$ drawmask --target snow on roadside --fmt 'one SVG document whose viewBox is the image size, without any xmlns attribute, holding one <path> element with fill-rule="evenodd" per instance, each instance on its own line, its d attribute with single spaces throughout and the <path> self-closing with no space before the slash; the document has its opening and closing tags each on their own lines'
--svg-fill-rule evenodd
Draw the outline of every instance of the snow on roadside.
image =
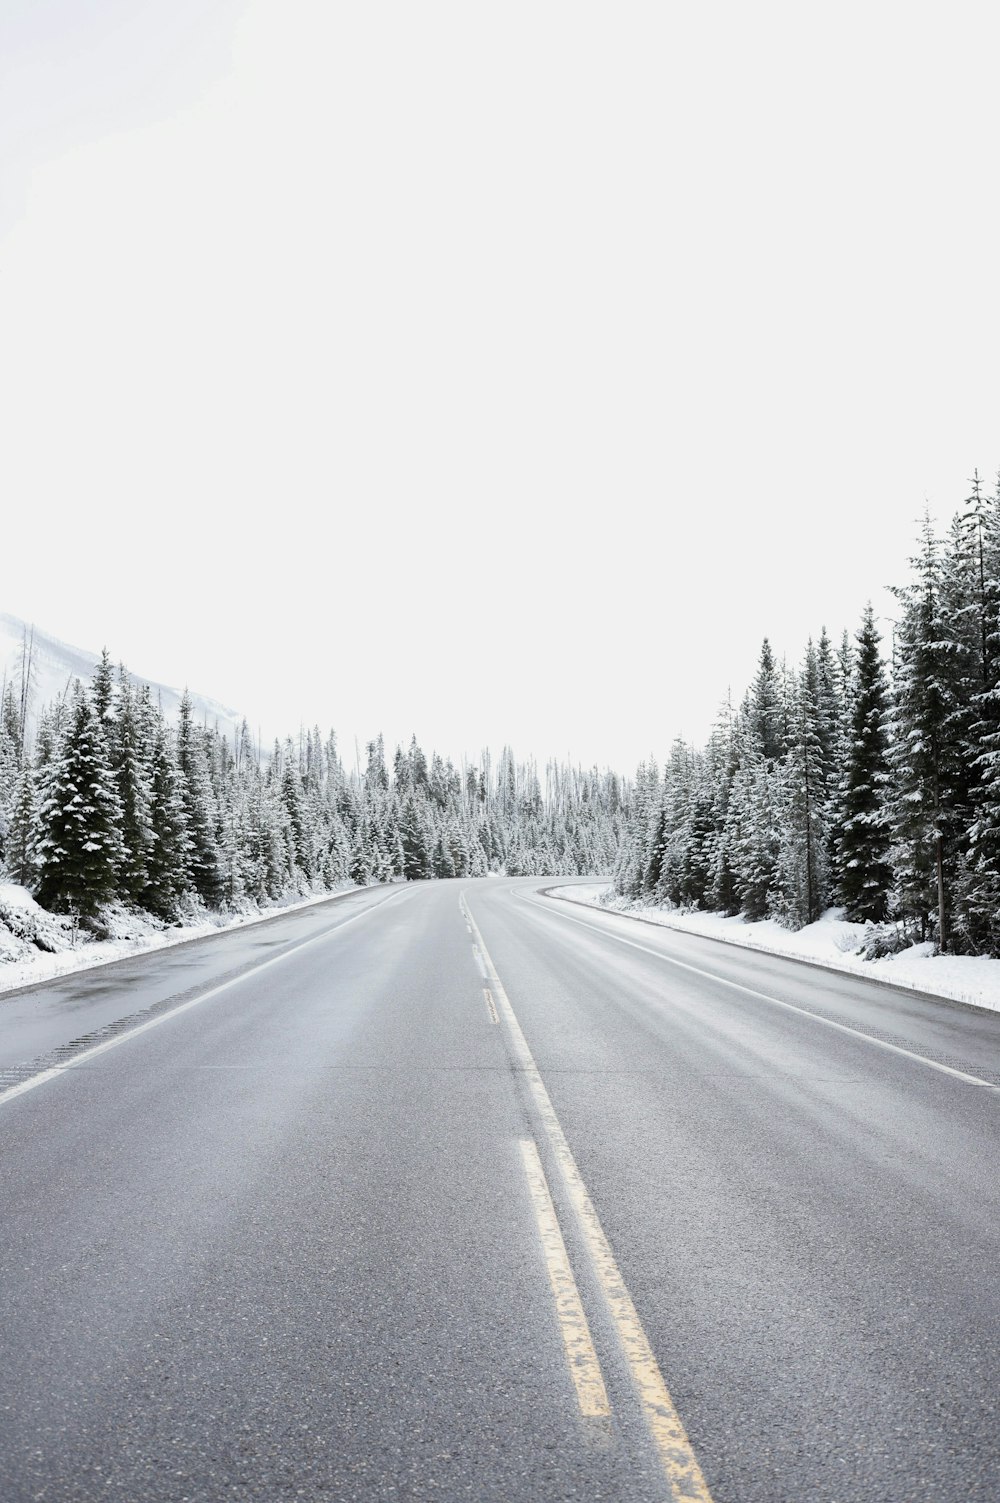
<svg viewBox="0 0 1000 1503">
<path fill-rule="evenodd" d="M 722 939 L 752 948 L 812 962 L 912 990 L 920 991 L 1000 1012 L 1000 960 L 982 957 L 934 956 L 932 944 L 915 945 L 902 953 L 876 960 L 865 960 L 855 953 L 865 935 L 865 925 L 846 922 L 840 909 L 829 909 L 817 922 L 793 933 L 771 920 L 749 923 L 739 917 L 634 904 L 614 895 L 607 882 L 551 887 L 550 891 L 561 898 L 691 933 Z"/>
<path fill-rule="evenodd" d="M 41 908 L 24 887 L 0 881 L 0 994 L 40 981 L 88 969 L 129 956 L 141 954 L 260 921 L 329 900 L 338 893 L 357 890 L 350 886 L 281 905 L 238 915 L 207 914 L 202 921 L 165 927 L 152 919 L 131 913 L 122 907 L 104 910 L 104 916 L 115 937 L 101 941 L 88 940 L 74 930 L 70 920 Z"/>
</svg>

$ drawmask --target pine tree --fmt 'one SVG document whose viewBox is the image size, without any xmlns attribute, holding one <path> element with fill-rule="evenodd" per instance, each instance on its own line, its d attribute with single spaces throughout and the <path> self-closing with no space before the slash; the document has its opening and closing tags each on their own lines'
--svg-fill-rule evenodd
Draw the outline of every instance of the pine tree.
<svg viewBox="0 0 1000 1503">
<path fill-rule="evenodd" d="M 823 626 L 815 651 L 815 679 L 813 691 L 816 707 L 816 733 L 820 742 L 822 779 L 828 797 L 836 785 L 841 732 L 845 704 L 839 681 L 840 677 L 838 662 L 825 626 Z"/>
<path fill-rule="evenodd" d="M 752 715 L 741 713 L 734 727 L 733 750 L 737 765 L 731 783 L 726 820 L 725 838 L 740 908 L 750 922 L 768 917 L 776 905 L 779 891 L 781 840 L 779 769 L 775 761 L 764 757 L 759 727 L 754 725 Z"/>
<path fill-rule="evenodd" d="M 311 846 L 307 818 L 307 810 L 298 766 L 289 743 L 286 747 L 286 753 L 281 779 L 281 799 L 288 821 L 290 831 L 292 856 L 296 868 L 308 878 L 312 876 Z"/>
<path fill-rule="evenodd" d="M 6 862 L 14 881 L 25 887 L 31 887 L 37 875 L 38 808 L 34 774 L 30 761 L 26 758 L 19 772 L 11 809 L 7 839 Z"/>
<path fill-rule="evenodd" d="M 217 831 L 217 810 L 204 741 L 193 722 L 190 696 L 185 689 L 180 706 L 177 746 L 179 781 L 188 838 L 188 870 L 185 877 L 200 899 L 210 908 L 219 906 L 223 895 L 223 888 Z"/>
<path fill-rule="evenodd" d="M 856 637 L 857 649 L 849 712 L 849 733 L 844 744 L 844 761 L 837 804 L 838 815 L 835 836 L 836 895 L 848 919 L 855 922 L 882 922 L 888 917 L 888 895 L 893 878 L 890 856 L 890 823 L 886 800 L 889 787 L 888 742 L 889 694 L 881 653 L 881 640 L 869 602 Z"/>
<path fill-rule="evenodd" d="M 123 667 L 119 674 L 118 713 L 108 724 L 112 743 L 111 758 L 121 810 L 121 828 L 123 852 L 118 875 L 119 895 L 134 903 L 140 903 L 148 884 L 148 865 L 153 839 L 148 755 L 150 750 L 144 740 L 145 726 L 141 723 L 130 681 Z"/>
<path fill-rule="evenodd" d="M 414 733 L 411 739 L 409 754 L 409 781 L 414 790 L 421 791 L 425 789 L 429 778 L 427 762 L 425 755 L 418 744 Z"/>
<path fill-rule="evenodd" d="M 827 885 L 824 813 L 827 795 L 824 750 L 819 724 L 816 654 L 810 641 L 803 670 L 795 689 L 789 729 L 789 744 L 781 766 L 780 785 L 781 828 L 779 866 L 776 885 L 768 905 L 773 916 L 795 928 L 816 921 L 825 906 Z"/>
<path fill-rule="evenodd" d="M 91 681 L 90 698 L 95 716 L 107 735 L 109 727 L 115 716 L 115 696 L 114 673 L 108 649 L 105 647 L 102 651 L 101 659 L 95 667 Z"/>
<path fill-rule="evenodd" d="M 777 668 L 769 641 L 765 636 L 762 645 L 758 668 L 751 691 L 748 708 L 748 724 L 757 740 L 760 753 L 768 762 L 778 760 L 784 748 L 784 727 L 786 712 L 781 677 Z"/>
<path fill-rule="evenodd" d="M 2 790 L 4 773 L 8 771 L 12 780 L 22 762 L 23 732 L 18 703 L 13 684 L 8 682 L 5 686 L 0 701 L 0 790 Z"/>
<path fill-rule="evenodd" d="M 645 843 L 646 857 L 641 876 L 641 895 L 649 899 L 662 898 L 673 903 L 677 900 L 670 895 L 669 884 L 664 884 L 664 854 L 670 831 L 663 793 L 651 811 Z"/>
<path fill-rule="evenodd" d="M 372 794 L 387 792 L 389 786 L 389 779 L 385 764 L 384 737 L 380 732 L 377 737 L 366 744 L 367 764 L 365 775 L 365 785 L 368 792 Z"/>
<path fill-rule="evenodd" d="M 432 876 L 432 862 L 426 827 L 417 799 L 412 793 L 406 799 L 403 805 L 401 834 L 403 854 L 403 876 L 408 880 L 422 879 Z"/>
<path fill-rule="evenodd" d="M 711 828 L 706 841 L 706 861 L 709 869 L 704 902 L 708 907 L 734 916 L 741 910 L 735 874 L 732 867 L 728 836 L 728 813 L 732 782 L 737 765 L 733 742 L 733 712 L 728 694 L 715 721 L 706 752 L 706 779 Z"/>
<path fill-rule="evenodd" d="M 70 708 L 69 723 L 58 759 L 48 775 L 40 810 L 37 855 L 40 871 L 37 901 L 55 911 L 77 913 L 83 918 L 91 918 L 117 895 L 118 873 L 122 858 L 121 809 L 103 731 L 83 687 L 77 682 Z"/>
<path fill-rule="evenodd" d="M 145 865 L 145 885 L 140 894 L 140 904 L 150 913 L 171 921 L 178 917 L 182 900 L 187 889 L 191 853 L 179 773 L 169 733 L 165 725 L 157 717 L 149 773 L 149 800 L 148 811 L 150 838 Z"/>
<path fill-rule="evenodd" d="M 934 914 L 939 948 L 948 949 L 950 912 L 950 844 L 953 837 L 950 797 L 956 773 L 957 749 L 950 735 L 956 703 L 954 651 L 942 613 L 940 554 L 928 517 L 924 517 L 919 554 L 913 561 L 916 577 L 912 584 L 894 591 L 904 607 L 897 639 L 898 652 L 890 756 L 893 779 L 893 857 L 896 898 L 903 912 L 918 921 L 922 939 Z"/>
<path fill-rule="evenodd" d="M 983 497 L 976 476 L 966 518 L 973 535 L 973 554 L 978 594 L 975 624 L 978 629 L 979 690 L 972 700 L 976 710 L 961 752 L 972 773 L 968 850 L 959 876 L 956 921 L 966 947 L 978 952 L 1000 953 L 1000 475 L 992 498 Z"/>
<path fill-rule="evenodd" d="M 651 857 L 658 848 L 659 838 L 658 813 L 662 798 L 658 768 L 655 761 L 640 764 L 636 774 L 634 795 L 627 816 L 626 836 L 621 846 L 615 869 L 614 880 L 615 890 L 624 897 L 635 900 L 645 895 L 645 880 Z M 492 855 L 487 845 L 487 856 Z"/>
</svg>

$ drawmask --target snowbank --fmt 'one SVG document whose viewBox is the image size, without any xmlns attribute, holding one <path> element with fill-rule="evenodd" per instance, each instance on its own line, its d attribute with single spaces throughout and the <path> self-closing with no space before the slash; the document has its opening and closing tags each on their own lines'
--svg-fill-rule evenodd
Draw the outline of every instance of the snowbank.
<svg viewBox="0 0 1000 1503">
<path fill-rule="evenodd" d="M 990 958 L 934 956 L 932 944 L 916 945 L 899 954 L 876 960 L 865 960 L 855 953 L 867 933 L 864 925 L 845 922 L 842 909 L 830 909 L 815 923 L 793 933 L 770 920 L 751 923 L 724 914 L 674 910 L 631 903 L 614 895 L 607 882 L 549 888 L 555 896 L 679 930 L 694 933 L 860 975 L 906 989 L 923 992 L 1000 1012 L 1000 960 Z"/>
<path fill-rule="evenodd" d="M 205 914 L 201 921 L 167 927 L 148 916 L 134 914 L 120 906 L 102 910 L 102 916 L 113 937 L 95 942 L 76 929 L 70 918 L 50 913 L 38 905 L 24 887 L 0 881 L 0 993 L 137 954 L 171 946 L 329 900 L 336 892 L 326 892 L 278 906 L 241 914 Z"/>
</svg>

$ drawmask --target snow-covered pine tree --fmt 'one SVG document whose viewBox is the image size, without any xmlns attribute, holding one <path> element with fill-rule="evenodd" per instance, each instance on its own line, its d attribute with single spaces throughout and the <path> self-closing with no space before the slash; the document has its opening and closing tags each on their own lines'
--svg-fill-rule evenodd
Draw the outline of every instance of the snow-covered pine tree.
<svg viewBox="0 0 1000 1503">
<path fill-rule="evenodd" d="M 118 896 L 118 875 L 122 858 L 121 809 L 104 733 L 82 684 L 75 682 L 67 729 L 56 760 L 47 777 L 39 814 L 39 837 L 36 849 L 39 868 L 38 902 L 54 911 L 76 913 L 83 919 L 92 919 L 102 906 Z"/>
<path fill-rule="evenodd" d="M 651 808 L 644 841 L 645 859 L 639 882 L 640 891 L 638 895 L 650 900 L 671 902 L 677 901 L 671 894 L 671 884 L 664 881 L 664 856 L 670 832 L 669 818 L 666 803 L 666 790 L 661 788 L 659 799 Z"/>
<path fill-rule="evenodd" d="M 384 737 L 380 732 L 376 738 L 366 744 L 367 763 L 364 777 L 366 790 L 371 795 L 387 792 L 389 785 L 389 779 L 385 763 Z"/>
<path fill-rule="evenodd" d="M 826 904 L 827 888 L 825 813 L 828 775 L 819 723 L 817 663 L 815 649 L 810 640 L 802 670 L 790 693 L 788 746 L 782 761 L 779 781 L 781 817 L 780 856 L 775 888 L 768 905 L 772 916 L 793 928 L 816 921 Z"/>
<path fill-rule="evenodd" d="M 933 924 L 940 949 L 949 948 L 952 821 L 950 801 L 958 749 L 950 737 L 956 708 L 954 644 L 942 615 L 942 574 L 940 552 L 928 515 L 924 518 L 917 557 L 912 560 L 915 577 L 910 584 L 893 590 L 903 607 L 896 642 L 897 654 L 890 742 L 893 841 L 890 853 L 894 870 L 894 901 L 900 911 L 918 924 L 922 939 Z"/>
<path fill-rule="evenodd" d="M 782 914 L 785 910 L 780 903 L 782 830 L 779 770 L 775 763 L 758 758 L 742 762 L 733 781 L 729 812 L 730 826 L 729 845 L 742 911 L 748 921 L 754 922 L 772 916 L 777 907 Z"/>
<path fill-rule="evenodd" d="M 986 605 L 983 595 L 984 560 L 980 549 L 982 513 L 954 517 L 942 550 L 940 584 L 940 622 L 943 643 L 948 647 L 952 704 L 946 734 L 957 750 L 948 791 L 951 854 L 956 872 L 964 861 L 972 818 L 973 789 L 979 778 L 975 763 L 976 725 L 980 718 L 980 699 L 988 686 L 989 658 Z M 982 501 L 977 489 L 976 501 Z"/>
<path fill-rule="evenodd" d="M 737 766 L 733 743 L 733 710 L 728 693 L 715 721 L 706 752 L 706 771 L 707 793 L 711 810 L 711 830 L 707 840 L 706 859 L 708 866 L 708 878 L 705 895 L 705 906 L 732 915 L 739 913 L 740 905 L 735 874 L 732 867 L 728 839 L 730 827 L 727 819 L 732 780 Z"/>
<path fill-rule="evenodd" d="M 446 840 L 444 830 L 439 830 L 435 839 L 432 862 L 433 875 L 437 878 L 454 878 L 457 874 L 451 849 Z"/>
<path fill-rule="evenodd" d="M 148 885 L 148 863 L 153 841 L 153 831 L 151 815 L 150 760 L 153 750 L 145 738 L 150 728 L 148 716 L 144 719 L 137 708 L 134 690 L 125 669 L 120 667 L 118 679 L 117 705 L 105 721 L 112 767 L 115 774 L 121 813 L 122 857 L 118 874 L 118 895 L 134 904 L 140 903 Z"/>
<path fill-rule="evenodd" d="M 888 918 L 888 897 L 893 878 L 890 856 L 890 824 L 887 798 L 889 787 L 888 741 L 889 691 L 881 653 L 881 639 L 870 602 L 865 610 L 856 638 L 857 646 L 840 782 L 836 800 L 836 826 L 834 834 L 836 900 L 845 907 L 845 917 L 854 922 L 879 922 Z"/>
<path fill-rule="evenodd" d="M 407 795 L 402 807 L 401 839 L 403 854 L 403 876 L 408 880 L 423 879 L 432 876 L 432 848 L 428 833 L 426 819 L 416 792 Z M 426 778 L 423 784 L 416 783 L 416 787 L 426 786 Z"/>
<path fill-rule="evenodd" d="M 146 881 L 139 898 L 142 907 L 160 918 L 172 921 L 178 918 L 183 897 L 188 888 L 188 875 L 190 868 L 190 845 L 179 773 L 171 733 L 160 717 L 148 705 L 147 734 L 152 734 L 152 751 L 149 763 L 149 824 L 151 837 L 145 861 Z"/>
<path fill-rule="evenodd" d="M 816 732 L 820 744 L 822 777 L 827 797 L 836 785 L 841 732 L 845 703 L 841 688 L 837 656 L 824 625 L 815 648 L 815 678 L 813 691 L 816 705 Z"/>
<path fill-rule="evenodd" d="M 636 900 L 645 894 L 644 882 L 651 856 L 660 838 L 659 812 L 662 798 L 658 767 L 654 759 L 640 764 L 637 770 L 631 805 L 627 812 L 625 826 L 614 874 L 614 889 L 624 897 Z"/>
<path fill-rule="evenodd" d="M 662 804 L 662 830 L 659 834 L 660 862 L 660 880 L 648 894 L 658 901 L 666 901 L 678 906 L 696 905 L 703 901 L 709 872 L 706 844 L 709 831 L 707 819 L 711 811 L 704 794 L 704 760 L 702 754 L 678 738 L 673 745 L 664 773 Z"/>
<path fill-rule="evenodd" d="M 766 761 L 775 761 L 783 754 L 786 711 L 782 689 L 782 675 L 776 664 L 769 640 L 765 637 L 763 641 L 756 675 L 751 689 L 746 712 L 750 728 L 756 739 L 760 753 Z"/>
<path fill-rule="evenodd" d="M 292 744 L 289 739 L 285 745 L 280 787 L 281 801 L 287 818 L 290 834 L 292 858 L 295 870 L 309 880 L 313 874 L 311 864 L 312 844 L 308 827 L 306 803 L 297 758 Z"/>
<path fill-rule="evenodd" d="M 978 593 L 975 623 L 978 628 L 980 687 L 973 701 L 975 712 L 962 752 L 973 772 L 967 854 L 959 877 L 956 922 L 966 948 L 978 953 L 1000 954 L 1000 475 L 993 496 L 983 497 L 976 475 L 966 521 L 973 535 L 973 554 Z"/>
<path fill-rule="evenodd" d="M 19 705 L 13 682 L 7 682 L 0 697 L 0 766 L 11 765 L 19 767 L 22 755 L 23 739 Z"/>
<path fill-rule="evenodd" d="M 38 804 L 35 786 L 35 776 L 30 759 L 25 757 L 17 776 L 6 835 L 6 866 L 14 881 L 23 886 L 30 887 L 37 877 Z"/>
<path fill-rule="evenodd" d="M 428 767 L 426 757 L 419 745 L 414 734 L 411 738 L 408 756 L 409 760 L 409 779 L 414 790 L 421 791 L 425 790 L 429 779 Z"/>
<path fill-rule="evenodd" d="M 110 726 L 115 717 L 115 676 L 108 650 L 105 646 L 102 651 L 100 660 L 93 670 L 90 691 L 90 698 L 94 714 L 108 737 Z"/>
<path fill-rule="evenodd" d="M 223 887 L 217 833 L 217 811 L 204 738 L 194 723 L 190 696 L 185 689 L 180 706 L 177 739 L 177 758 L 180 790 L 184 809 L 189 844 L 187 881 L 207 908 L 217 907 L 223 899 Z"/>
</svg>

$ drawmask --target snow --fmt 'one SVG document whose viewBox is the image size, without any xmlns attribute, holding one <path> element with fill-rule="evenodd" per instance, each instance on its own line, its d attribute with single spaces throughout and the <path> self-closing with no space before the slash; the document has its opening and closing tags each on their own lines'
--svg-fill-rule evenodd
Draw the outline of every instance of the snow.
<svg viewBox="0 0 1000 1503">
<path fill-rule="evenodd" d="M 33 725 L 38 711 L 69 691 L 76 677 L 88 685 L 101 653 L 64 643 L 43 630 L 6 613 L 0 612 L 0 681 L 12 681 L 19 693 L 21 656 L 24 633 L 34 633 L 32 650 L 33 686 L 29 727 Z M 231 739 L 239 727 L 241 716 L 234 710 L 213 699 L 190 691 L 194 721 L 216 726 Z M 167 719 L 177 719 L 182 691 L 128 672 L 133 684 L 149 683 L 154 702 L 159 702 Z M 118 664 L 113 643 L 108 643 L 115 672 Z"/>
<path fill-rule="evenodd" d="M 91 941 L 78 932 L 69 918 L 49 913 L 38 905 L 25 888 L 9 882 L 0 882 L 0 993 L 45 980 L 88 969 L 130 956 L 175 945 L 225 930 L 240 927 L 329 900 L 338 894 L 328 891 L 279 906 L 237 915 L 206 914 L 202 921 L 166 927 L 147 916 L 139 916 L 118 905 L 102 910 L 102 916 L 114 935 L 109 940 Z M 346 886 L 339 891 L 354 891 L 354 887 Z"/>
<path fill-rule="evenodd" d="M 1000 959 L 934 955 L 933 944 L 915 945 L 899 954 L 875 960 L 864 960 L 856 952 L 866 934 L 865 925 L 846 922 L 840 909 L 829 909 L 818 921 L 794 933 L 771 920 L 749 923 L 741 918 L 722 914 L 679 910 L 632 903 L 616 896 L 607 883 L 599 882 L 549 888 L 554 896 L 668 927 L 802 960 L 929 994 L 1000 1012 Z"/>
</svg>

